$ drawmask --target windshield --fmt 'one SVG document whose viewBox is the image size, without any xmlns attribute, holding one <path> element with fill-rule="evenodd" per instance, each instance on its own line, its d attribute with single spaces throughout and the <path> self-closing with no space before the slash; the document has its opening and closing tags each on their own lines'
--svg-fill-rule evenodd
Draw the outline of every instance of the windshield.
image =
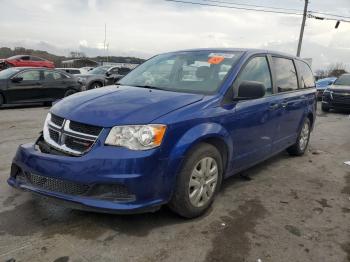
<svg viewBox="0 0 350 262">
<path fill-rule="evenodd" d="M 350 74 L 346 75 L 343 75 L 338 78 L 334 83 L 336 85 L 343 85 L 350 86 Z"/>
<path fill-rule="evenodd" d="M 0 79 L 7 79 L 14 74 L 20 71 L 19 69 L 15 68 L 10 68 L 0 71 Z"/>
<path fill-rule="evenodd" d="M 207 94 L 213 93 L 217 91 L 225 77 L 232 67 L 239 59 L 241 52 L 232 52 L 196 51 L 190 51 L 186 52 L 170 53 L 156 56 L 147 61 L 136 68 L 119 81 L 119 84 L 126 85 L 183 92 Z"/>
<path fill-rule="evenodd" d="M 105 74 L 110 67 L 102 66 L 98 67 L 97 67 L 89 71 L 88 70 L 88 74 Z"/>
</svg>

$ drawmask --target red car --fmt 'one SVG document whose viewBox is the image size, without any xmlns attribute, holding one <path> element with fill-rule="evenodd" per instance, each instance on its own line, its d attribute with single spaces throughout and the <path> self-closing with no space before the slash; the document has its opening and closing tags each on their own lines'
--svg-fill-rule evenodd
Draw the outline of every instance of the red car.
<svg viewBox="0 0 350 262">
<path fill-rule="evenodd" d="M 0 63 L 3 65 L 0 65 L 1 68 L 16 67 L 40 67 L 53 68 L 55 67 L 53 62 L 43 59 L 39 57 L 28 55 L 16 55 L 3 60 Z"/>
</svg>

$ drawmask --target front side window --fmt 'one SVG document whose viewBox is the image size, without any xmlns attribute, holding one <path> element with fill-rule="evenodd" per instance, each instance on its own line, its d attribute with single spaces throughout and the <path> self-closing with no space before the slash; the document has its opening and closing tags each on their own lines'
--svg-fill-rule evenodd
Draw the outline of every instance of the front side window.
<svg viewBox="0 0 350 262">
<path fill-rule="evenodd" d="M 273 57 L 272 59 L 274 67 L 276 74 L 276 84 L 278 92 L 286 92 L 296 90 L 298 89 L 298 83 L 296 71 L 293 61 L 290 59 L 283 58 L 277 57 Z"/>
<path fill-rule="evenodd" d="M 265 87 L 265 95 L 269 95 L 272 94 L 272 84 L 270 71 L 266 57 L 254 57 L 248 62 L 240 74 L 237 81 L 237 85 L 238 87 L 240 83 L 244 81 L 253 81 L 258 82 L 264 85 Z"/>
<path fill-rule="evenodd" d="M 88 70 L 88 74 L 94 74 L 98 75 L 101 74 L 105 74 L 110 67 L 108 66 L 99 66 L 101 67 L 97 67 L 89 71 Z"/>
<path fill-rule="evenodd" d="M 43 61 L 45 60 L 38 57 L 32 56 L 31 55 L 31 60 L 34 61 Z"/>
<path fill-rule="evenodd" d="M 238 60 L 242 52 L 229 51 L 225 52 L 203 51 L 184 51 L 186 52 L 169 53 L 156 56 L 147 61 L 136 68 L 126 75 L 118 84 L 125 85 L 160 89 L 172 91 L 207 94 L 215 93 L 219 88 L 223 80 L 232 67 Z"/>
<path fill-rule="evenodd" d="M 118 74 L 118 68 L 113 68 L 109 70 L 109 73 L 112 74 Z"/>
<path fill-rule="evenodd" d="M 24 79 L 21 81 L 39 81 L 40 79 L 40 71 L 34 70 L 32 71 L 26 71 L 17 75 L 17 77 L 21 77 Z"/>
<path fill-rule="evenodd" d="M 297 60 L 296 63 L 299 69 L 300 74 L 301 78 L 301 87 L 302 89 L 307 88 L 311 88 L 315 87 L 315 83 L 313 74 L 309 66 L 305 62 Z"/>
</svg>

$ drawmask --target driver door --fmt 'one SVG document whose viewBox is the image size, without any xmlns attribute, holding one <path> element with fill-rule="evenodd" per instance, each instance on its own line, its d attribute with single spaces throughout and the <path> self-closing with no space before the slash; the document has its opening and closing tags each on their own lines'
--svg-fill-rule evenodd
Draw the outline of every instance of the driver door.
<svg viewBox="0 0 350 262">
<path fill-rule="evenodd" d="M 261 83 L 265 86 L 265 96 L 261 98 L 248 100 L 238 101 L 233 109 L 232 116 L 229 129 L 232 137 L 233 144 L 233 169 L 240 170 L 248 167 L 266 158 L 271 155 L 273 142 L 276 132 L 276 128 L 278 124 L 277 111 L 277 98 L 273 95 L 273 89 L 272 76 L 267 57 L 263 54 L 250 59 L 243 68 L 240 73 L 234 84 L 234 93 L 242 81 L 253 81 Z"/>
<path fill-rule="evenodd" d="M 16 102 L 20 103 L 21 102 L 40 101 L 43 96 L 43 92 L 41 76 L 41 70 L 37 70 L 29 70 L 23 71 L 19 73 L 10 79 L 8 85 L 7 93 L 6 95 L 10 103 L 11 102 Z M 12 78 L 21 78 L 21 81 L 13 81 Z"/>
</svg>

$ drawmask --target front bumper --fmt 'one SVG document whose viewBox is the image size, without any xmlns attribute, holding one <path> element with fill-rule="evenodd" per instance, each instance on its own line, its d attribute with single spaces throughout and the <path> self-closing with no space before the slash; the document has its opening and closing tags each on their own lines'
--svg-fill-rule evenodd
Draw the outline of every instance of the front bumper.
<svg viewBox="0 0 350 262">
<path fill-rule="evenodd" d="M 13 187 L 34 192 L 38 194 L 63 200 L 77 208 L 112 213 L 136 213 L 156 209 L 169 200 L 172 192 L 173 174 L 168 168 L 168 159 L 161 159 L 159 150 L 133 151 L 122 148 L 101 146 L 80 157 L 61 156 L 43 153 L 36 149 L 34 144 L 20 145 L 13 160 L 13 164 L 8 184 Z M 119 190 L 116 196 L 105 190 L 106 186 L 121 186 L 128 191 L 120 199 Z M 95 189 L 103 187 L 105 191 Z"/>
<path fill-rule="evenodd" d="M 350 110 L 350 95 L 344 96 L 335 96 L 334 94 L 332 95 L 329 93 L 324 93 L 322 97 L 322 103 L 331 109 L 337 109 Z"/>
</svg>

